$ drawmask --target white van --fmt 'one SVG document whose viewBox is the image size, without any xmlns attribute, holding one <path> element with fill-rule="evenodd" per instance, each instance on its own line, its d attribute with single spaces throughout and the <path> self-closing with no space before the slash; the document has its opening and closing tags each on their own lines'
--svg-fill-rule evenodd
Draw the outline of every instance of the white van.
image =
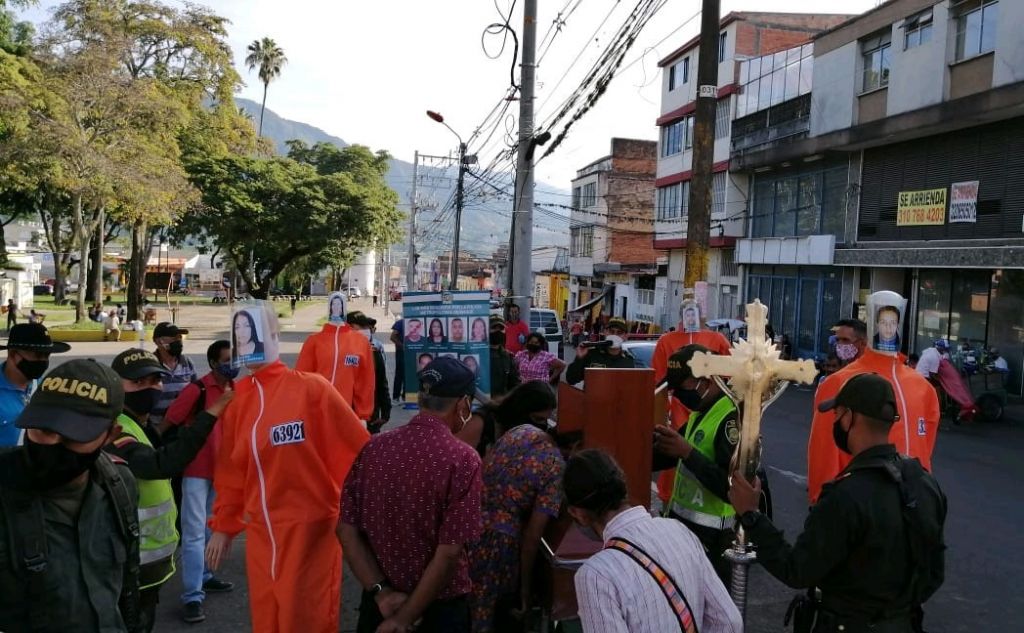
<svg viewBox="0 0 1024 633">
<path fill-rule="evenodd" d="M 543 333 L 548 343 L 548 350 L 562 360 L 564 356 L 564 336 L 560 320 L 556 312 L 550 309 L 545 309 L 531 308 L 530 313 L 529 328 L 531 332 L 538 332 Z"/>
</svg>

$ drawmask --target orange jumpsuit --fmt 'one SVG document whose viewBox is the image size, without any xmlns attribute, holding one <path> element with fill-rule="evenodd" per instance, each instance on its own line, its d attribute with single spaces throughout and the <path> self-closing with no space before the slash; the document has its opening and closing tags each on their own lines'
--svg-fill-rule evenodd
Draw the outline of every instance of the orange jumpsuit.
<svg viewBox="0 0 1024 633">
<path fill-rule="evenodd" d="M 691 333 L 679 331 L 666 333 L 659 338 L 651 361 L 656 374 L 656 381 L 660 382 L 666 376 L 669 357 L 678 350 L 692 344 L 701 345 L 720 355 L 730 355 L 731 346 L 727 339 L 719 332 L 703 330 Z M 658 495 L 662 502 L 667 504 L 671 497 L 675 476 L 675 469 L 662 471 L 657 480 Z M 677 400 L 670 397 L 670 408 L 672 427 L 678 430 L 689 419 L 690 411 Z"/>
<path fill-rule="evenodd" d="M 370 437 L 364 426 L 336 391 L 319 375 L 292 371 L 279 361 L 258 370 L 254 375 L 236 382 L 236 397 L 220 419 L 223 435 L 217 458 L 214 482 L 216 494 L 210 528 L 232 536 L 247 531 L 246 558 L 252 628 L 255 633 L 336 633 L 339 627 L 342 553 L 335 531 L 340 512 L 340 489 L 356 456 Z"/>
<path fill-rule="evenodd" d="M 939 402 L 934 387 L 918 373 L 904 364 L 898 356 L 890 356 L 867 348 L 862 356 L 824 380 L 816 390 L 808 447 L 808 493 L 810 504 L 815 504 L 824 484 L 834 479 L 851 460 L 851 456 L 839 450 L 833 440 L 834 411 L 818 412 L 820 402 L 834 398 L 844 383 L 854 375 L 864 373 L 877 373 L 892 384 L 900 419 L 892 426 L 889 439 L 896 447 L 898 452 L 919 459 L 924 468 L 931 471 L 931 457 L 936 442 L 940 416 Z"/>
<path fill-rule="evenodd" d="M 370 420 L 374 411 L 375 399 L 375 373 L 372 349 L 367 339 L 345 323 L 340 325 L 326 323 L 321 332 L 309 336 L 302 346 L 295 368 L 299 371 L 312 372 L 322 375 L 332 384 L 362 420 Z"/>
</svg>

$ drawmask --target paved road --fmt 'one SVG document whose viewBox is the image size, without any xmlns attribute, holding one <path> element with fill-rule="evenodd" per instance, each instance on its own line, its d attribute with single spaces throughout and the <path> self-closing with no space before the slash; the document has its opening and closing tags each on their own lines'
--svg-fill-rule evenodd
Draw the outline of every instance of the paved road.
<svg viewBox="0 0 1024 633">
<path fill-rule="evenodd" d="M 1024 421 L 975 426 L 942 428 L 933 465 L 950 502 L 946 533 L 948 548 L 946 584 L 926 607 L 928 631 L 948 633 L 1021 630 L 1024 625 L 1024 594 L 1016 588 L 1023 557 L 1017 539 L 1024 514 L 1019 486 L 1024 477 L 1024 461 L 1019 457 L 1024 438 Z M 778 523 L 792 540 L 798 533 L 806 514 L 806 440 L 810 419 L 812 392 L 794 387 L 770 409 L 764 424 L 765 452 Z M 174 577 L 163 590 L 157 631 L 210 630 L 220 632 L 249 631 L 248 604 L 244 579 L 244 535 L 235 547 L 221 575 L 238 583 L 233 593 L 208 597 L 206 624 L 187 626 L 179 618 L 179 576 Z M 784 587 L 756 566 L 752 572 L 748 632 L 779 632 L 786 606 L 796 591 Z M 317 317 L 310 309 L 285 326 L 283 360 L 293 364 L 299 346 Z M 354 631 L 358 587 L 350 577 L 346 577 L 342 599 L 342 631 Z M 100 347 L 76 346 L 76 353 L 108 361 L 116 352 L 100 343 Z M 198 361 L 207 341 L 218 333 L 198 333 L 186 346 Z M 409 412 L 397 411 L 392 424 L 403 424 L 410 416 Z M 386 327 L 382 327 L 382 339 L 386 338 Z"/>
</svg>

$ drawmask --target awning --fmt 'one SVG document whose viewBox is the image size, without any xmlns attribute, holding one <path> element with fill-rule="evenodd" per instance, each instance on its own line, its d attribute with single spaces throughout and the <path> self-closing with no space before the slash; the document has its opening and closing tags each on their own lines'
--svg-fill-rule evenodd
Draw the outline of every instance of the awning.
<svg viewBox="0 0 1024 633">
<path fill-rule="evenodd" d="M 592 299 L 586 303 L 569 310 L 569 312 L 581 312 L 586 310 L 594 306 L 603 300 L 608 293 L 608 290 L 606 290 L 596 297 Z"/>
</svg>

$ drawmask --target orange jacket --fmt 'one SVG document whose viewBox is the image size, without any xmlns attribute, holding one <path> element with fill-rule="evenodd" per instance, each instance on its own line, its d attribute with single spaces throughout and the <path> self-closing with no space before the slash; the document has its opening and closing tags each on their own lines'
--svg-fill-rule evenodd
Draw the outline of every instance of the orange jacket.
<svg viewBox="0 0 1024 633">
<path fill-rule="evenodd" d="M 362 420 L 370 420 L 374 410 L 375 371 L 371 345 L 366 338 L 346 324 L 338 325 L 326 323 L 321 332 L 309 336 L 302 347 L 294 369 L 301 371 L 318 373 L 327 379 L 337 390 Z"/>
<path fill-rule="evenodd" d="M 258 370 L 254 375 L 236 382 L 236 397 L 219 420 L 223 433 L 214 476 L 216 495 L 210 526 L 214 531 L 235 535 L 245 529 L 247 523 L 254 522 L 266 527 L 273 534 L 275 524 L 283 525 L 338 518 L 341 487 L 350 467 L 369 437 L 364 425 L 334 389 L 320 376 L 291 370 L 279 361 Z"/>
<path fill-rule="evenodd" d="M 686 346 L 693 344 L 699 344 L 720 355 L 730 355 L 731 347 L 727 339 L 719 332 L 704 330 L 692 333 L 677 331 L 664 334 L 658 340 L 652 360 L 657 382 L 665 378 L 668 366 L 668 359 L 673 353 Z M 670 500 L 676 470 L 664 470 L 659 476 L 657 485 L 659 498 L 666 503 Z M 677 400 L 670 397 L 670 415 L 673 428 L 678 430 L 689 419 L 690 411 Z"/>
<path fill-rule="evenodd" d="M 808 448 L 808 494 L 811 505 L 816 502 L 823 485 L 832 480 L 845 468 L 852 458 L 835 446 L 832 433 L 835 416 L 834 412 L 819 412 L 817 407 L 821 402 L 835 397 L 844 383 L 854 375 L 864 373 L 877 373 L 891 383 L 896 397 L 899 419 L 892 427 L 889 440 L 896 446 L 898 452 L 919 459 L 924 468 L 931 471 L 931 458 L 937 437 L 940 413 L 937 395 L 932 385 L 914 370 L 902 363 L 898 357 L 882 354 L 867 348 L 862 356 L 823 381 L 816 390 Z"/>
</svg>

